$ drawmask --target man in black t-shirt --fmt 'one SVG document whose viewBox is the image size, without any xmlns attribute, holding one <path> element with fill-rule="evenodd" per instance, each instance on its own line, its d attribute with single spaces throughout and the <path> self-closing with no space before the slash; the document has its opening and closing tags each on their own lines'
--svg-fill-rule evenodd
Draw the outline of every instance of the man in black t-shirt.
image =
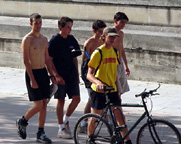
<svg viewBox="0 0 181 144">
<path fill-rule="evenodd" d="M 58 134 L 57 136 L 61 138 L 71 138 L 71 132 L 69 126 L 69 118 L 76 108 L 80 101 L 79 79 L 78 69 L 78 65 L 77 56 L 81 55 L 81 53 L 79 45 L 77 41 L 72 34 L 71 36 L 70 34 L 73 24 L 73 20 L 67 17 L 62 17 L 58 22 L 58 26 L 60 30 L 61 31 L 54 36 L 53 36 L 49 43 L 49 54 L 52 58 L 54 64 L 59 76 L 63 77 L 64 85 L 62 85 L 62 80 L 55 76 L 56 81 L 61 83 L 61 84 L 58 84 L 58 90 L 55 95 L 54 97 L 58 100 L 57 105 L 57 115 L 59 127 Z M 71 103 L 70 103 L 64 116 L 63 117 L 64 106 L 66 94 L 68 95 L 69 99 L 72 99 Z"/>
</svg>

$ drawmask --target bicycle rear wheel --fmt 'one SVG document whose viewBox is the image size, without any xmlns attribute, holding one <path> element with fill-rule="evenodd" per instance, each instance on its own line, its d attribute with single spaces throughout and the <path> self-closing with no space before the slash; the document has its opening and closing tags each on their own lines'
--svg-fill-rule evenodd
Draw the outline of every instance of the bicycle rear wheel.
<svg viewBox="0 0 181 144">
<path fill-rule="evenodd" d="M 155 139 L 156 139 L 156 144 L 181 144 L 181 137 L 179 132 L 175 126 L 169 122 L 164 120 L 153 119 L 153 122 L 151 124 L 151 130 Z M 155 144 L 155 143 L 152 138 L 150 133 L 148 124 L 146 122 L 140 129 L 137 136 L 137 144 Z M 155 133 L 153 129 L 155 128 L 156 134 Z M 160 142 L 157 137 L 158 135 Z M 157 133 L 157 136 L 156 135 Z"/>
<path fill-rule="evenodd" d="M 101 116 L 96 114 L 84 114 L 76 123 L 74 129 L 74 140 L 75 144 L 109 144 L 111 143 L 112 133 L 112 131 L 108 123 L 105 119 L 101 119 Z M 86 129 L 82 129 L 81 124 L 84 120 L 88 122 L 88 127 L 83 127 Z M 91 128 L 92 132 L 91 134 L 90 130 Z M 88 130 L 89 131 L 89 135 L 88 132 Z M 90 121 L 91 119 L 91 123 Z M 88 129 L 89 127 L 89 130 Z"/>
</svg>

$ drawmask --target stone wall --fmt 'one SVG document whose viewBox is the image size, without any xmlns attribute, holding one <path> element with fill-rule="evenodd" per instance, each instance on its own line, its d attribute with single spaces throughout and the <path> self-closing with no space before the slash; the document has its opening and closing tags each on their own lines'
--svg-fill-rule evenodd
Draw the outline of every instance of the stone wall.
<svg viewBox="0 0 181 144">
<path fill-rule="evenodd" d="M 181 84 L 181 54 L 180 50 L 181 44 L 181 4 L 180 0 L 120 0 L 116 0 L 112 1 L 108 0 L 37 0 L 31 0 L 27 1 L 23 0 L 0 0 L 0 66 L 23 67 L 21 50 L 20 46 L 21 40 L 25 34 L 26 34 L 32 29 L 29 25 L 29 18 L 27 18 L 31 13 L 36 12 L 40 13 L 43 17 L 43 23 L 42 34 L 46 35 L 49 39 L 58 31 L 57 26 L 57 19 L 62 16 L 68 16 L 74 19 L 73 33 L 78 40 L 81 47 L 87 38 L 88 39 L 92 34 L 91 26 L 93 21 L 97 19 L 101 19 L 105 21 L 108 26 L 112 26 L 113 16 L 117 11 L 122 11 L 126 13 L 130 20 L 124 30 L 125 35 L 124 40 L 124 45 L 129 65 L 131 72 L 130 79 L 153 81 L 169 83 L 174 83 Z"/>
<path fill-rule="evenodd" d="M 59 0 L 29 0 L 28 2 L 25 0 L 0 0 L 0 11 L 1 15 L 18 16 L 23 16 L 28 17 L 32 12 L 37 12 L 41 14 L 46 18 L 58 18 L 64 15 L 71 17 L 77 20 L 89 20 L 87 21 L 98 19 L 100 19 L 111 22 L 114 14 L 118 11 L 123 11 L 127 14 L 130 19 L 130 23 L 139 24 L 159 25 L 174 26 L 181 26 L 181 14 L 180 10 L 181 6 L 180 2 L 175 0 L 171 2 L 161 0 L 161 1 L 154 3 L 157 0 L 147 1 L 149 0 L 144 1 L 138 0 L 130 2 L 132 0 L 126 1 L 111 1 L 105 0 L 101 1 L 95 0 L 72 0 L 74 1 L 66 0 L 65 1 Z"/>
</svg>

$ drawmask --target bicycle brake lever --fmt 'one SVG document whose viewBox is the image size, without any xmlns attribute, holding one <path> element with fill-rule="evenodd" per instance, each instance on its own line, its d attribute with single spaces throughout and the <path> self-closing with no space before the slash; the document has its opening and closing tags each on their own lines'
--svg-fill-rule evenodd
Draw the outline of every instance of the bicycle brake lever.
<svg viewBox="0 0 181 144">
<path fill-rule="evenodd" d="M 156 94 L 152 94 L 152 96 L 155 95 L 161 95 L 158 93 L 154 93 Z"/>
</svg>

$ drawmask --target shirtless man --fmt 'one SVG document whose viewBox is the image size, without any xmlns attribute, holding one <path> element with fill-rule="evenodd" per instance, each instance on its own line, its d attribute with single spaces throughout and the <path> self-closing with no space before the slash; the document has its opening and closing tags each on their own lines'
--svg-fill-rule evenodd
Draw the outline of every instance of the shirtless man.
<svg viewBox="0 0 181 144">
<path fill-rule="evenodd" d="M 113 45 L 113 47 L 117 49 L 119 53 L 119 56 L 121 61 L 123 60 L 124 62 L 126 74 L 128 76 L 130 75 L 130 71 L 128 67 L 127 61 L 124 48 L 123 45 L 124 32 L 122 30 L 125 26 L 126 24 L 129 20 L 125 13 L 121 12 L 117 12 L 114 16 L 114 27 L 116 28 L 117 32 L 119 35 L 119 37 L 117 37 Z"/>
<path fill-rule="evenodd" d="M 103 31 L 106 26 L 106 24 L 101 20 L 97 20 L 93 23 L 92 27 L 94 35 L 87 40 L 84 44 L 84 48 L 83 49 L 88 52 L 89 56 L 91 56 L 91 55 L 95 49 L 99 47 L 99 46 L 103 44 L 103 42 L 100 38 L 103 33 Z M 82 61 L 87 58 L 85 52 L 84 52 L 82 56 Z"/>
<path fill-rule="evenodd" d="M 95 51 L 94 50 L 103 44 L 103 41 L 100 39 L 102 34 L 103 34 L 103 31 L 106 26 L 106 24 L 101 20 L 97 20 L 93 23 L 92 27 L 94 35 L 87 40 L 84 44 L 83 48 L 84 52 L 82 56 L 82 61 L 87 58 L 86 52 L 89 56 L 90 58 L 91 54 Z M 88 101 L 84 109 L 84 114 L 89 113 L 91 112 L 90 99 L 90 93 L 91 89 L 90 87 L 86 87 L 88 92 L 89 97 L 88 100 Z M 87 125 L 87 122 L 85 121 L 84 120 L 81 124 L 82 132 L 83 132 Z"/>
<path fill-rule="evenodd" d="M 53 77 L 53 74 L 56 78 L 56 79 L 59 83 L 63 83 L 63 80 L 59 76 L 54 68 L 52 61 L 49 56 L 48 51 L 48 43 L 47 38 L 43 36 L 40 32 L 42 24 L 42 20 L 40 15 L 36 13 L 33 13 L 30 18 L 30 24 L 32 28 L 31 32 L 29 33 L 23 38 L 22 43 L 22 47 L 24 63 L 26 68 L 26 84 L 28 92 L 29 100 L 34 102 L 34 104 L 26 113 L 23 117 L 17 120 L 18 132 L 19 135 L 22 139 L 26 139 L 26 127 L 28 124 L 28 120 L 32 117 L 37 113 L 39 113 L 38 122 L 39 120 L 39 126 L 37 134 L 37 141 L 43 143 L 52 143 L 52 141 L 46 136 L 44 131 L 44 127 L 46 116 L 46 110 L 47 104 L 46 99 L 49 98 L 50 88 L 49 84 L 50 82 L 49 77 L 47 71 L 45 67 L 47 67 L 48 71 L 51 76 L 52 83 L 56 84 L 56 82 Z"/>
<path fill-rule="evenodd" d="M 120 63 L 117 68 L 117 88 L 119 96 L 121 97 L 122 94 L 128 91 L 129 91 L 129 87 L 127 81 L 126 75 L 128 76 L 130 75 L 130 71 L 128 67 L 125 51 L 123 45 L 123 40 L 124 34 L 122 30 L 125 26 L 125 25 L 129 20 L 125 13 L 121 12 L 117 12 L 114 16 L 114 27 L 116 30 L 119 36 L 118 38 L 117 36 L 114 42 L 113 47 L 116 48 L 119 53 Z M 132 144 L 132 143 L 129 136 L 126 139 L 126 140 L 125 144 Z M 126 128 L 122 133 L 122 135 L 126 135 L 124 134 L 129 130 Z M 124 62 L 124 66 L 123 64 Z"/>
</svg>

